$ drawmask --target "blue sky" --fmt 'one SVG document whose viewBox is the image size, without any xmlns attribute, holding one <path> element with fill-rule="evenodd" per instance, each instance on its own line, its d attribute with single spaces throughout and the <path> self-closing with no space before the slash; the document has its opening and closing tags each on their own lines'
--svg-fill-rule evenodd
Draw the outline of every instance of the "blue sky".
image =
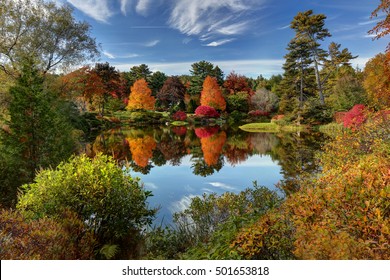
<svg viewBox="0 0 390 280">
<path fill-rule="evenodd" d="M 132 66 L 146 63 L 152 71 L 162 71 L 169 75 L 188 74 L 192 63 L 202 60 L 207 60 L 219 66 L 226 75 L 233 71 L 251 77 L 256 77 L 261 74 L 266 77 L 281 73 L 287 45 L 295 33 L 288 26 L 297 12 L 313 9 L 314 13 L 324 13 L 327 17 L 326 26 L 333 36 L 322 45 L 326 47 L 333 40 L 360 57 L 353 64 L 362 68 L 367 60 L 385 49 L 388 39 L 373 41 L 367 33 L 376 23 L 369 18 L 372 10 L 379 4 L 379 0 L 319 0 L 315 1 L 301 0 L 57 0 L 57 2 L 69 2 L 75 9 L 76 19 L 88 21 L 92 26 L 92 35 L 102 47 L 101 62 L 107 61 L 121 71 L 128 71 Z"/>
</svg>

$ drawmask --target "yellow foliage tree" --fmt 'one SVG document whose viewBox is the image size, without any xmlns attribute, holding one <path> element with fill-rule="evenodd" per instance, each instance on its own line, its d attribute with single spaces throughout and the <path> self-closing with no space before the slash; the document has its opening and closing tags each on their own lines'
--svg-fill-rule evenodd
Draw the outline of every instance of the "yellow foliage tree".
<svg viewBox="0 0 390 280">
<path fill-rule="evenodd" d="M 139 79 L 141 80 L 137 80 L 131 88 L 130 96 L 129 99 L 128 104 L 126 109 L 129 110 L 135 110 L 139 109 L 152 110 L 154 109 L 155 102 L 155 98 L 151 95 L 152 93 L 151 89 L 149 88 L 148 83 L 144 80 L 146 79 Z"/>
</svg>

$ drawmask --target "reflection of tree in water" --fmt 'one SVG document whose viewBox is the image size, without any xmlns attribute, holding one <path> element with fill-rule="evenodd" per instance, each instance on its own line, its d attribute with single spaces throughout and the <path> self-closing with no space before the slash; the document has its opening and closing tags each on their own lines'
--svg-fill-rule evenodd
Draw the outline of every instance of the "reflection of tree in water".
<svg viewBox="0 0 390 280">
<path fill-rule="evenodd" d="M 120 162 L 123 161 L 127 161 L 131 158 L 131 154 L 128 145 L 128 143 L 123 132 L 119 129 L 115 130 L 110 130 L 100 134 L 95 140 L 91 146 L 91 149 L 88 149 L 85 151 L 88 156 L 92 157 L 96 155 L 97 153 L 101 153 L 112 156 L 112 157 Z"/>
<path fill-rule="evenodd" d="M 170 161 L 171 164 L 175 166 L 179 166 L 181 163 L 181 158 L 186 155 L 187 151 L 185 144 L 181 137 L 171 133 L 164 133 L 160 139 L 158 144 L 157 145 L 158 150 L 160 150 L 162 154 L 163 154 L 166 161 Z"/>
<path fill-rule="evenodd" d="M 224 150 L 224 154 L 226 158 L 227 162 L 234 166 L 242 162 L 246 161 L 251 154 L 252 154 L 252 150 L 250 140 L 249 133 L 236 133 L 238 134 L 233 134 L 228 136 Z"/>
<path fill-rule="evenodd" d="M 141 167 L 145 168 L 148 164 L 153 155 L 153 151 L 156 147 L 156 142 L 152 136 L 146 135 L 142 137 L 134 138 L 130 137 L 125 139 L 128 141 L 133 161 L 140 167 Z"/>
<path fill-rule="evenodd" d="M 252 133 L 250 136 L 250 143 L 253 150 L 253 152 L 263 155 L 266 155 L 270 153 L 274 147 L 278 145 L 280 140 L 279 139 L 275 134 L 271 133 Z"/>
<path fill-rule="evenodd" d="M 247 160 L 249 156 L 256 154 L 265 155 L 270 155 L 273 160 L 277 160 L 282 168 L 282 172 L 284 176 L 283 187 L 288 193 L 296 191 L 297 183 L 306 172 L 310 173 L 318 171 L 318 167 L 314 159 L 315 153 L 319 150 L 323 140 L 318 134 L 300 133 L 285 134 L 259 133 L 251 133 L 230 129 L 226 132 L 217 127 L 208 128 L 188 129 L 186 135 L 179 135 L 167 127 L 148 128 L 125 130 L 112 130 L 98 136 L 93 144 L 91 155 L 100 152 L 114 156 L 120 163 L 129 160 L 128 165 L 135 171 L 148 174 L 152 167 L 151 162 L 157 166 L 163 166 L 168 162 L 173 165 L 180 165 L 182 157 L 191 154 L 192 170 L 195 175 L 208 176 L 221 169 L 224 164 L 224 157 L 231 165 L 236 165 Z"/>
<path fill-rule="evenodd" d="M 287 193 L 292 193 L 297 191 L 299 186 L 298 182 L 305 176 L 318 172 L 320 168 L 315 159 L 316 153 L 321 150 L 321 146 L 324 140 L 321 134 L 309 133 L 295 133 L 291 134 L 285 134 L 280 138 L 280 144 L 274 147 L 272 151 L 272 155 L 274 159 L 277 159 L 282 168 L 282 174 L 285 176 L 281 186 Z"/>
<path fill-rule="evenodd" d="M 224 145 L 226 141 L 226 132 L 222 131 L 220 132 L 208 137 L 201 138 L 201 146 L 203 153 L 205 163 L 210 166 L 213 166 L 218 164 L 218 159 L 220 158 L 222 151 Z"/>
</svg>

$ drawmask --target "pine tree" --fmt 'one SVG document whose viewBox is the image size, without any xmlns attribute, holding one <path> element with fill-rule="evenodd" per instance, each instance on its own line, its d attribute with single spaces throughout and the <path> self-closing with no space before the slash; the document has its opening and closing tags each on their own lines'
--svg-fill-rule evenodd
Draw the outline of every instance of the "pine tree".
<svg viewBox="0 0 390 280">
<path fill-rule="evenodd" d="M 50 92 L 45 89 L 45 79 L 31 63 L 26 63 L 23 68 L 21 75 L 17 80 L 16 85 L 10 88 L 10 93 L 12 100 L 9 108 L 10 120 L 8 124 L 10 129 L 10 133 L 1 133 L 1 157 L 0 161 L 6 163 L 6 168 L 2 170 L 0 178 L 0 186 L 5 187 L 13 186 L 17 187 L 24 183 L 30 182 L 35 176 L 37 170 L 51 166 L 55 166 L 63 160 L 68 158 L 74 150 L 75 142 L 71 136 L 72 130 L 67 118 L 61 113 L 63 108 L 57 98 Z"/>
</svg>

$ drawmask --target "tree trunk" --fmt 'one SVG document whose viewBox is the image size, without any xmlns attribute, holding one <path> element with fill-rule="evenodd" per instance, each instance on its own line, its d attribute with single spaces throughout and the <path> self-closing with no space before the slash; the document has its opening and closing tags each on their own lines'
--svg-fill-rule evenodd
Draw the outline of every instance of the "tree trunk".
<svg viewBox="0 0 390 280">
<path fill-rule="evenodd" d="M 325 101 L 324 98 L 322 85 L 318 68 L 318 63 L 316 58 L 314 58 L 315 70 L 316 79 L 318 87 L 320 101 L 321 105 L 325 105 Z"/>
</svg>

